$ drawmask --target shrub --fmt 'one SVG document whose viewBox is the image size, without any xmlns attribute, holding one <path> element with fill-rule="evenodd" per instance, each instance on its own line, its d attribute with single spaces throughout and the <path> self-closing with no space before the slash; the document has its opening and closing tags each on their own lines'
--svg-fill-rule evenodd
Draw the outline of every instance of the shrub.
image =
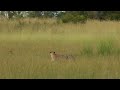
<svg viewBox="0 0 120 90">
<path fill-rule="evenodd" d="M 81 23 L 85 23 L 87 21 L 87 17 L 83 15 L 77 14 L 66 13 L 67 14 L 63 14 L 65 15 L 61 16 L 59 20 L 60 20 L 64 23 L 73 22 L 71 23 L 76 23 L 80 22 Z"/>
</svg>

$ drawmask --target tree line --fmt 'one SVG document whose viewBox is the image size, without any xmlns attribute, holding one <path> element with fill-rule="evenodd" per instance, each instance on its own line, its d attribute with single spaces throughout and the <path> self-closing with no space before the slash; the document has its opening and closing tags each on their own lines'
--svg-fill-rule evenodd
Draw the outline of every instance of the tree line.
<svg viewBox="0 0 120 90">
<path fill-rule="evenodd" d="M 119 21 L 120 19 L 120 11 L 0 11 L 0 16 L 3 17 L 8 18 L 6 19 L 21 18 L 27 18 L 25 17 L 34 18 L 57 18 L 57 19 L 62 21 L 64 23 L 71 22 L 75 23 L 80 22 L 84 23 L 89 19 L 96 19 L 101 21 L 104 20 L 115 20 Z"/>
</svg>

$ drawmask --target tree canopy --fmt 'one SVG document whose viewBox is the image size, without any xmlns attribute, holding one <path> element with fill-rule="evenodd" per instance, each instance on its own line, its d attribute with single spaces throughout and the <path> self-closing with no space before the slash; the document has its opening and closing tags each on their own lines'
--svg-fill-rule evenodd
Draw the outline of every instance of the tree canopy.
<svg viewBox="0 0 120 90">
<path fill-rule="evenodd" d="M 42 17 L 47 18 L 54 18 L 54 17 L 58 18 L 58 19 L 63 21 L 64 23 L 69 22 L 74 22 L 74 23 L 78 22 L 82 22 L 87 20 L 88 19 L 106 20 L 120 20 L 120 11 L 0 11 L 0 16 L 10 19 L 15 18 L 24 18 L 28 17 L 31 18 L 37 18 L 35 17 L 40 18 L 44 18 Z"/>
</svg>

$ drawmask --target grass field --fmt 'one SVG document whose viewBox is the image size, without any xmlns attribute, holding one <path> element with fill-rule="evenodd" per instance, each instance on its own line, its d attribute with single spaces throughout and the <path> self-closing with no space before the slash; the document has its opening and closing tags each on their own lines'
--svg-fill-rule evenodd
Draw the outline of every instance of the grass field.
<svg viewBox="0 0 120 90">
<path fill-rule="evenodd" d="M 58 23 L 55 20 L 51 19 L 26 19 L 24 20 L 9 20 L 11 21 L 4 20 L 0 21 L 0 78 L 3 79 L 52 79 L 100 79 L 98 78 L 103 79 L 120 78 L 120 69 L 119 71 L 120 65 L 120 22 L 107 21 L 103 21 L 103 22 L 92 20 L 94 21 L 89 21 L 85 24 L 79 24 L 81 23 L 75 24 L 70 23 L 66 24 Z M 54 51 L 57 53 L 67 54 L 71 54 L 75 56 L 77 60 L 68 62 L 69 61 L 59 61 L 51 62 L 51 59 L 49 53 L 50 51 Z"/>
</svg>

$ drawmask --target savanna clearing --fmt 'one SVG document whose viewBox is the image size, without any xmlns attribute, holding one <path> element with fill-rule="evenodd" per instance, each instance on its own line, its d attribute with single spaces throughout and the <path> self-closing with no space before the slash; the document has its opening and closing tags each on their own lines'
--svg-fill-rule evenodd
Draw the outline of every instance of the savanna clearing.
<svg viewBox="0 0 120 90">
<path fill-rule="evenodd" d="M 25 19 L 23 20 L 1 20 L 0 23 L 0 78 L 5 79 L 14 79 L 12 78 L 19 79 L 64 79 L 93 79 L 116 78 L 120 78 L 120 69 L 119 71 L 120 65 L 120 22 L 108 21 L 102 21 L 102 22 L 94 20 L 87 21 L 87 23 L 85 24 L 79 24 L 81 23 L 74 24 L 70 23 L 66 24 L 56 22 L 56 20 L 52 19 Z M 55 51 L 56 53 L 65 54 L 71 54 L 75 56 L 77 60 L 68 62 L 69 61 L 59 61 L 51 62 L 50 51 Z"/>
</svg>

